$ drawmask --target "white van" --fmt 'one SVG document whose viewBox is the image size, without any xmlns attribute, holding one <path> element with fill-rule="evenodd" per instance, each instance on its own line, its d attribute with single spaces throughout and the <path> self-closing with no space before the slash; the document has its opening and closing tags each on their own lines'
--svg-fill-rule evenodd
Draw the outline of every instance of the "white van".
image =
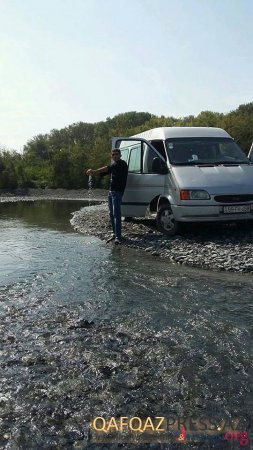
<svg viewBox="0 0 253 450">
<path fill-rule="evenodd" d="M 122 201 L 122 215 L 127 218 L 134 217 L 143 217 L 156 214 L 158 228 L 167 235 L 173 235 L 177 233 L 180 223 L 187 222 L 235 221 L 253 219 L 253 166 L 251 161 L 244 153 L 227 132 L 219 128 L 197 127 L 162 127 L 149 130 L 131 137 L 116 137 L 112 139 L 112 148 L 120 148 L 123 158 L 128 164 L 129 171 L 126 189 Z M 249 156 L 253 159 L 253 149 Z"/>
</svg>

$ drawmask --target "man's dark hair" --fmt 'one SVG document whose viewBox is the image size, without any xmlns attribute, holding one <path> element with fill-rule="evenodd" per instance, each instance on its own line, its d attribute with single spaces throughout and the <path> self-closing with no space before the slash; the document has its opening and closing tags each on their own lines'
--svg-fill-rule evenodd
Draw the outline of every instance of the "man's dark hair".
<svg viewBox="0 0 253 450">
<path fill-rule="evenodd" d="M 120 157 L 121 155 L 121 150 L 118 148 L 116 148 L 112 150 L 112 153 L 116 152 L 119 153 Z"/>
</svg>

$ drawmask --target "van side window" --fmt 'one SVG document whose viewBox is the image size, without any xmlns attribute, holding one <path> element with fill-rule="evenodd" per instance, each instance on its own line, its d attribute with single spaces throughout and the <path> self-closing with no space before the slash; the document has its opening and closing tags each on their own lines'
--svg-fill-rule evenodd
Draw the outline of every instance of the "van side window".
<svg viewBox="0 0 253 450">
<path fill-rule="evenodd" d="M 125 148 L 127 149 L 121 149 L 121 159 L 125 161 L 127 163 L 128 163 L 128 159 L 129 149 Z"/>
<path fill-rule="evenodd" d="M 144 144 L 143 149 L 143 173 L 155 173 L 152 171 L 152 167 L 153 159 L 158 157 L 157 153 L 150 147 L 146 144 Z"/>
<path fill-rule="evenodd" d="M 128 168 L 129 172 L 141 172 L 141 144 L 139 144 L 131 148 L 129 163 L 129 167 Z"/>
<path fill-rule="evenodd" d="M 166 154 L 163 141 L 161 140 L 153 140 L 152 142 L 151 140 L 151 145 L 155 148 L 165 161 L 166 161 L 167 157 L 166 159 Z"/>
</svg>

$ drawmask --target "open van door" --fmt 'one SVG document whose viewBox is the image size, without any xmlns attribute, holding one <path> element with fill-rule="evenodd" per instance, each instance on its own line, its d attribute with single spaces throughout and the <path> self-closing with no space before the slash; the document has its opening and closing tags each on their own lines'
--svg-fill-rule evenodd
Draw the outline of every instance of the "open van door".
<svg viewBox="0 0 253 450">
<path fill-rule="evenodd" d="M 248 156 L 248 157 L 252 164 L 253 162 L 253 143 L 252 143 Z"/>
<path fill-rule="evenodd" d="M 112 147 L 121 149 L 121 158 L 127 162 L 128 166 L 128 177 L 125 192 L 122 201 L 122 215 L 126 217 L 142 217 L 146 215 L 149 205 L 154 198 L 164 194 L 166 173 L 168 173 L 167 163 L 158 151 L 145 139 L 139 138 L 114 137 L 112 140 Z"/>
</svg>

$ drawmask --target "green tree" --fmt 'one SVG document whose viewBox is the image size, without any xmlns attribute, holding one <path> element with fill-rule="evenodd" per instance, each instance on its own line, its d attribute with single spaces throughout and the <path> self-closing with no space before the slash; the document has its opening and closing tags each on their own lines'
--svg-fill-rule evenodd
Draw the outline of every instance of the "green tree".
<svg viewBox="0 0 253 450">
<path fill-rule="evenodd" d="M 54 155 L 52 161 L 52 187 L 69 188 L 71 187 L 70 170 L 70 154 L 68 149 L 64 148 L 63 148 Z"/>
</svg>

